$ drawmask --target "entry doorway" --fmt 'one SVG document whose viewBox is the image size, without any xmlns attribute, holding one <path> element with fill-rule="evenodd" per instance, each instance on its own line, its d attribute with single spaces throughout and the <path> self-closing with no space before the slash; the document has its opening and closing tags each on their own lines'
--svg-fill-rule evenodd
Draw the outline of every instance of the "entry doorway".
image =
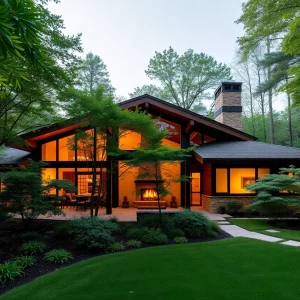
<svg viewBox="0 0 300 300">
<path fill-rule="evenodd" d="M 195 172 L 191 173 L 191 205 L 200 206 L 202 206 L 201 189 L 201 173 L 199 172 Z"/>
</svg>

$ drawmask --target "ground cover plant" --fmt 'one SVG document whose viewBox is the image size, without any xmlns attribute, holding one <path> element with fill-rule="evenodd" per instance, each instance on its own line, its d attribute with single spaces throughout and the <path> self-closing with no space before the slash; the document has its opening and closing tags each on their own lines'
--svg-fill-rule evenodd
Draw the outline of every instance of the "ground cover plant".
<svg viewBox="0 0 300 300">
<path fill-rule="evenodd" d="M 185 232 L 181 229 L 174 227 L 173 219 L 163 215 L 163 226 L 161 226 L 159 216 L 155 215 L 147 218 L 141 222 L 119 222 L 115 219 L 107 220 L 96 218 L 85 218 L 69 221 L 38 220 L 30 225 L 29 231 L 24 232 L 22 221 L 20 220 L 7 221 L 0 223 L 0 237 L 4 242 L 0 254 L 0 263 L 14 263 L 22 267 L 21 276 L 17 275 L 0 286 L 0 293 L 27 282 L 37 277 L 55 270 L 61 266 L 65 266 L 92 257 L 106 254 L 112 252 L 117 252 L 139 248 L 151 247 L 163 244 L 171 244 L 187 242 L 194 242 L 209 241 L 229 237 L 229 235 L 223 232 L 218 233 L 218 237 L 207 236 L 199 238 L 192 238 L 185 237 Z M 209 220 L 209 227 L 212 231 L 217 229 L 216 224 Z"/>
<path fill-rule="evenodd" d="M 296 220 L 281 220 L 274 223 L 274 220 L 264 219 L 235 219 L 227 219 L 233 224 L 239 226 L 248 230 L 257 232 L 276 237 L 281 238 L 285 240 L 293 240 L 300 241 L 300 223 Z M 283 228 L 279 224 L 285 225 L 286 228 L 288 228 L 290 222 L 292 224 L 291 227 L 295 229 L 287 229 Z M 264 231 L 269 229 L 274 229 L 280 232 L 275 233 Z"/>
<path fill-rule="evenodd" d="M 300 274 L 300 262 L 298 258 L 300 254 L 300 249 L 278 244 L 243 238 L 233 238 L 213 242 L 154 247 L 106 255 L 78 263 L 38 279 L 5 294 L 0 300 L 17 299 L 49 299 L 58 299 L 62 300 L 77 299 L 93 299 L 146 299 L 200 299 L 209 300 L 220 299 L 224 300 L 241 299 L 245 300 L 260 299 L 286 300 L 297 299 L 300 292 L 298 281 Z"/>
</svg>

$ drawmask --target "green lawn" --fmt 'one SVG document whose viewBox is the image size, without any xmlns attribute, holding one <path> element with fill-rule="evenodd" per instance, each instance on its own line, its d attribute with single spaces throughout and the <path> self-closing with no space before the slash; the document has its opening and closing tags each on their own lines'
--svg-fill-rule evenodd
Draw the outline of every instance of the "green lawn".
<svg viewBox="0 0 300 300">
<path fill-rule="evenodd" d="M 256 219 L 236 219 L 232 218 L 234 219 L 228 219 L 229 222 L 236 225 L 251 231 L 254 231 L 268 235 L 280 238 L 287 240 L 293 240 L 300 241 L 300 231 L 295 230 L 291 230 L 276 228 L 268 224 L 268 220 Z M 274 229 L 279 231 L 281 232 L 276 233 L 272 233 L 264 231 L 267 229 Z"/>
<path fill-rule="evenodd" d="M 175 299 L 208 300 L 234 300 L 262 299 L 283 300 L 299 299 L 300 290 L 299 280 L 300 274 L 300 249 L 278 244 L 243 238 L 233 238 L 214 242 L 156 247 L 127 252 L 106 255 L 78 263 L 37 279 L 30 283 L 11 291 L 0 298 L 2 300 L 24 299 L 37 300 L 78 300 L 100 300 L 130 299 L 147 300 L 170 300 Z"/>
</svg>

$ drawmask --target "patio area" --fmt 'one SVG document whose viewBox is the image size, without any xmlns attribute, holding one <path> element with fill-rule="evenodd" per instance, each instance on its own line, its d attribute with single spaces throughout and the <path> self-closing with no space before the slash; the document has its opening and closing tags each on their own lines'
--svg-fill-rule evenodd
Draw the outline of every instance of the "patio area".
<svg viewBox="0 0 300 300">
<path fill-rule="evenodd" d="M 144 209 L 137 209 L 132 207 L 126 208 L 116 207 L 118 208 L 113 208 L 113 213 L 110 215 L 106 215 L 106 208 L 100 208 L 98 213 L 98 217 L 105 219 L 109 219 L 110 218 L 115 217 L 121 222 L 137 222 L 137 210 L 142 211 L 158 211 L 155 209 L 148 210 Z M 39 219 L 43 219 L 64 220 L 70 220 L 75 218 L 79 218 L 83 216 L 90 216 L 90 209 L 84 210 L 77 210 L 73 208 L 64 208 L 63 211 L 65 215 L 55 216 L 50 217 L 44 216 L 40 216 Z M 217 221 L 225 221 L 227 217 L 231 217 L 226 214 L 215 214 L 207 212 L 200 207 L 191 207 L 191 210 L 198 211 L 206 215 L 209 219 Z M 179 211 L 184 209 L 180 207 L 178 208 L 168 208 L 161 211 L 165 212 L 174 211 Z"/>
</svg>

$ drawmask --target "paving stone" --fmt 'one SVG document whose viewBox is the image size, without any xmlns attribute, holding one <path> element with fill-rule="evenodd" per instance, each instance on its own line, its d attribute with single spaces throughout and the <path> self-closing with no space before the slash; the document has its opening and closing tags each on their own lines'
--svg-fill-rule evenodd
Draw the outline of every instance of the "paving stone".
<svg viewBox="0 0 300 300">
<path fill-rule="evenodd" d="M 266 230 L 264 230 L 264 231 L 272 233 L 278 233 L 281 231 L 270 229 Z"/>
<path fill-rule="evenodd" d="M 220 225 L 222 225 L 231 224 L 229 222 L 225 221 L 218 221 L 219 226 Z"/>
<path fill-rule="evenodd" d="M 289 241 L 282 242 L 281 244 L 286 245 L 297 247 L 300 247 L 300 242 L 295 241 L 291 240 L 287 240 Z"/>
</svg>

